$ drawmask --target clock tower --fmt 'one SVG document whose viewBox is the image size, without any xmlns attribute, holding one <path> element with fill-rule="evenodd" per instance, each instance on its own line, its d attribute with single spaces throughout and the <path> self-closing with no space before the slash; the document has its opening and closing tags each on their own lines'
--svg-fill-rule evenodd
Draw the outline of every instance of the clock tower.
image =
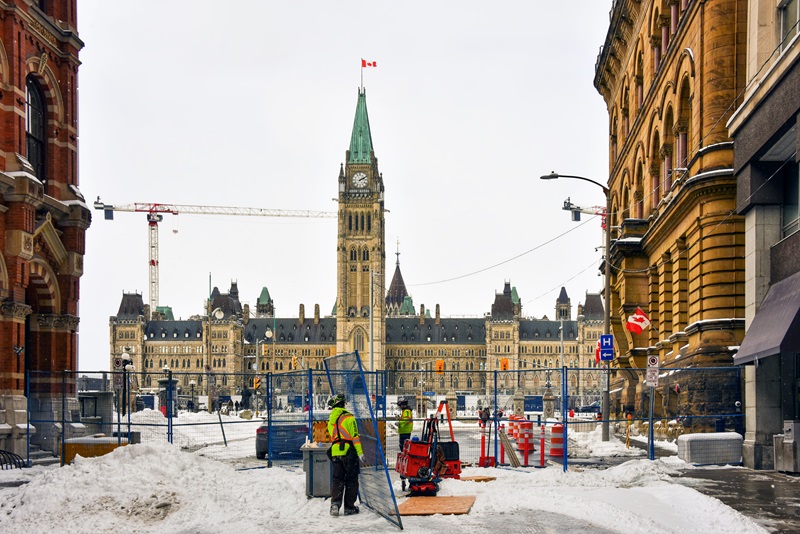
<svg viewBox="0 0 800 534">
<path fill-rule="evenodd" d="M 349 149 L 346 153 L 346 163 L 340 167 L 338 182 L 337 296 L 336 316 L 337 320 L 337 353 L 358 351 L 366 370 L 384 369 L 383 347 L 385 314 L 385 243 L 384 184 L 373 149 L 366 104 L 365 90 L 360 87 Z"/>
</svg>

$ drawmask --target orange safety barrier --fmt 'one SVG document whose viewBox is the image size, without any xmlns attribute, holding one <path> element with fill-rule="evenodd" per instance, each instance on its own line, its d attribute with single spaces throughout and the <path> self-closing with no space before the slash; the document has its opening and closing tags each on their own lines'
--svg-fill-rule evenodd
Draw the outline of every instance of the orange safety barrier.
<svg viewBox="0 0 800 534">
<path fill-rule="evenodd" d="M 531 421 L 524 420 L 519 422 L 520 428 L 519 433 L 519 437 L 517 440 L 518 449 L 523 453 L 524 466 L 529 467 L 529 454 L 534 451 L 533 430 L 533 422 Z"/>
<path fill-rule="evenodd" d="M 519 429 L 517 439 L 517 446 L 520 451 L 530 451 L 534 450 L 533 433 L 533 421 L 519 421 Z"/>
<path fill-rule="evenodd" d="M 550 448 L 549 455 L 552 457 L 562 457 L 564 452 L 563 433 L 564 428 L 562 424 L 558 423 L 551 426 Z"/>
</svg>

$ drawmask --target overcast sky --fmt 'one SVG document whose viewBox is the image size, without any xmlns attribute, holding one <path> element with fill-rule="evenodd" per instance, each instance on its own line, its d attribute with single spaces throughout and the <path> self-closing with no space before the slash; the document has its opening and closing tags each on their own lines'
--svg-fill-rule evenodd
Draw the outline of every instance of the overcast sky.
<svg viewBox="0 0 800 534">
<path fill-rule="evenodd" d="M 385 184 L 387 285 L 394 273 L 398 240 L 402 273 L 416 307 L 440 305 L 442 316 L 483 316 L 507 280 L 519 290 L 525 316 L 552 316 L 560 287 L 566 287 L 574 307 L 604 285 L 598 271 L 603 237 L 598 219 L 575 223 L 561 206 L 567 197 L 580 206 L 605 205 L 601 188 L 576 180 L 541 181 L 538 177 L 553 170 L 606 182 L 608 171 L 608 120 L 605 104 L 593 85 L 595 61 L 608 29 L 611 0 L 542 1 L 422 1 L 390 2 L 145 0 L 129 3 L 83 0 L 79 2 L 79 33 L 85 45 L 80 57 L 80 187 L 90 205 L 98 196 L 109 205 L 144 202 L 335 211 L 339 168 L 349 147 L 363 58 L 378 64 L 363 71 L 373 143 Z M 331 313 L 336 297 L 336 220 L 167 215 L 160 226 L 160 304 L 172 306 L 176 319 L 202 313 L 210 282 L 224 293 L 236 279 L 242 301 L 254 305 L 262 287 L 268 287 L 280 317 L 296 317 L 301 302 L 309 315 L 318 303 L 324 316 Z M 145 214 L 118 212 L 112 222 L 96 210 L 87 236 L 85 270 L 81 285 L 80 370 L 101 370 L 109 368 L 109 317 L 117 314 L 123 292 L 140 292 L 148 302 L 148 234 Z"/>
</svg>

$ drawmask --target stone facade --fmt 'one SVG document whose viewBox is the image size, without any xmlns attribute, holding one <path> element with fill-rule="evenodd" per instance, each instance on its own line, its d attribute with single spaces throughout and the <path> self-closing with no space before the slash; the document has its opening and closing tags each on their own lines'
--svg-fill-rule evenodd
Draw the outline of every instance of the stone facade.
<svg viewBox="0 0 800 534">
<path fill-rule="evenodd" d="M 77 33 L 76 1 L 42 2 L 25 0 L 14 2 L 0 1 L 0 192 L 0 302 L 0 448 L 20 453 L 25 451 L 26 424 L 25 407 L 28 402 L 38 419 L 62 421 L 62 402 L 51 402 L 54 396 L 60 397 L 64 382 L 33 374 L 30 384 L 26 384 L 26 372 L 74 370 L 78 368 L 77 344 L 79 281 L 83 273 L 84 237 L 91 220 L 90 212 L 78 188 L 78 112 L 77 81 L 79 65 L 78 53 L 84 46 Z M 54 451 L 62 428 L 60 424 L 37 428 L 32 442 Z M 73 376 L 66 381 L 68 400 L 66 419 L 71 422 L 77 406 L 75 381 Z M 80 424 L 66 430 L 80 433 Z M 31 393 L 30 399 L 24 398 L 27 385 Z"/>
<path fill-rule="evenodd" d="M 800 295 L 800 224 L 797 213 L 800 202 L 800 134 L 800 42 L 796 23 L 800 8 L 797 1 L 777 3 L 769 0 L 750 0 L 748 4 L 747 35 L 746 88 L 742 104 L 727 124 L 735 143 L 734 170 L 738 184 L 738 213 L 745 217 L 745 314 L 747 333 L 734 361 L 745 364 L 745 400 L 746 428 L 743 449 L 745 466 L 761 469 L 780 468 L 774 464 L 774 435 L 783 433 L 785 420 L 800 420 L 800 368 L 797 364 L 800 345 L 796 332 L 800 319 L 797 305 Z M 779 283 L 780 300 L 794 301 L 796 307 L 777 310 L 768 304 L 767 297 Z M 787 321 L 780 325 L 763 314 L 777 314 Z M 764 350 L 763 342 L 776 350 Z"/>
<path fill-rule="evenodd" d="M 621 0 L 613 3 L 609 30 L 596 64 L 595 85 L 609 109 L 609 170 L 611 249 L 611 328 L 619 348 L 618 369 L 646 367 L 646 356 L 657 355 L 662 367 L 732 365 L 732 355 L 744 336 L 744 219 L 736 213 L 736 181 L 733 170 L 733 142 L 725 125 L 740 103 L 740 95 L 745 85 L 746 0 Z M 612 416 L 640 410 L 648 391 L 638 373 L 612 372 Z M 710 381 L 683 388 L 676 401 L 679 406 L 732 413 L 734 399 L 715 395 L 715 390 L 738 385 Z M 625 328 L 625 320 L 639 307 L 649 315 L 652 326 L 636 336 Z M 669 403 L 666 392 L 657 390 L 655 406 L 658 413 Z"/>
<path fill-rule="evenodd" d="M 155 390 L 166 369 L 176 372 L 181 391 L 187 393 L 193 381 L 198 395 L 234 395 L 254 386 L 255 371 L 276 374 L 276 384 L 281 384 L 282 374 L 302 369 L 324 370 L 324 358 L 358 349 L 365 369 L 386 370 L 389 394 L 415 394 L 421 390 L 421 380 L 428 379 L 428 388 L 442 392 L 467 391 L 477 394 L 493 391 L 493 370 L 525 371 L 566 366 L 588 368 L 588 372 L 571 378 L 570 390 L 573 394 L 600 395 L 600 378 L 595 361 L 596 342 L 603 328 L 604 309 L 600 294 L 586 293 L 585 303 L 577 305 L 577 318 L 573 320 L 571 302 L 564 288 L 556 301 L 554 320 L 525 317 L 517 291 L 507 282 L 484 317 L 442 317 L 437 303 L 433 317 L 423 304 L 417 312 L 403 282 L 398 259 L 390 286 L 385 285 L 385 258 L 384 185 L 372 144 L 366 109 L 366 97 L 362 88 L 359 92 L 351 144 L 338 176 L 339 206 L 337 246 L 337 300 L 330 316 L 321 316 L 318 303 L 310 316 L 300 304 L 297 317 L 277 317 L 269 291 L 264 287 L 256 300 L 255 310 L 241 304 L 236 282 L 226 294 L 214 288 L 204 314 L 176 321 L 168 307 L 150 311 L 140 294 L 124 294 L 117 315 L 110 318 L 110 352 L 112 361 L 130 354 L 134 366 L 133 391 Z M 497 386 L 503 391 L 542 394 L 547 376 L 542 373 L 507 373 Z M 553 372 L 552 383 L 560 388 L 560 373 Z M 441 373 L 434 374 L 435 366 L 441 365 Z"/>
</svg>

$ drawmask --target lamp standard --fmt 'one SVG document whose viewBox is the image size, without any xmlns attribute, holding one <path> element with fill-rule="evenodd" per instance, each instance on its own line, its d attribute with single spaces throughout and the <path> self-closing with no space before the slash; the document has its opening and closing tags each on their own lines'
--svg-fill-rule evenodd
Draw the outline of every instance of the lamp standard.
<svg viewBox="0 0 800 534">
<path fill-rule="evenodd" d="M 610 334 L 611 293 L 610 270 L 610 246 L 611 242 L 610 231 L 611 197 L 610 189 L 606 186 L 594 180 L 580 176 L 559 174 L 553 171 L 549 174 L 539 177 L 544 180 L 549 180 L 561 178 L 577 179 L 591 183 L 601 188 L 606 198 L 605 227 L 605 248 L 604 271 L 604 294 L 605 298 L 604 315 L 604 334 Z M 607 364 L 605 364 L 606 370 L 602 395 L 602 441 L 609 441 L 609 369 Z"/>
<path fill-rule="evenodd" d="M 194 396 L 194 392 L 196 384 L 196 381 L 193 379 L 189 381 L 190 388 L 191 410 L 192 412 L 196 412 L 195 401 Z"/>
<path fill-rule="evenodd" d="M 123 377 L 122 392 L 122 398 L 120 402 L 121 412 L 122 415 L 128 415 L 129 410 L 128 373 L 133 367 L 131 364 L 131 355 L 127 352 L 123 352 L 121 356 L 122 362 Z"/>
</svg>

